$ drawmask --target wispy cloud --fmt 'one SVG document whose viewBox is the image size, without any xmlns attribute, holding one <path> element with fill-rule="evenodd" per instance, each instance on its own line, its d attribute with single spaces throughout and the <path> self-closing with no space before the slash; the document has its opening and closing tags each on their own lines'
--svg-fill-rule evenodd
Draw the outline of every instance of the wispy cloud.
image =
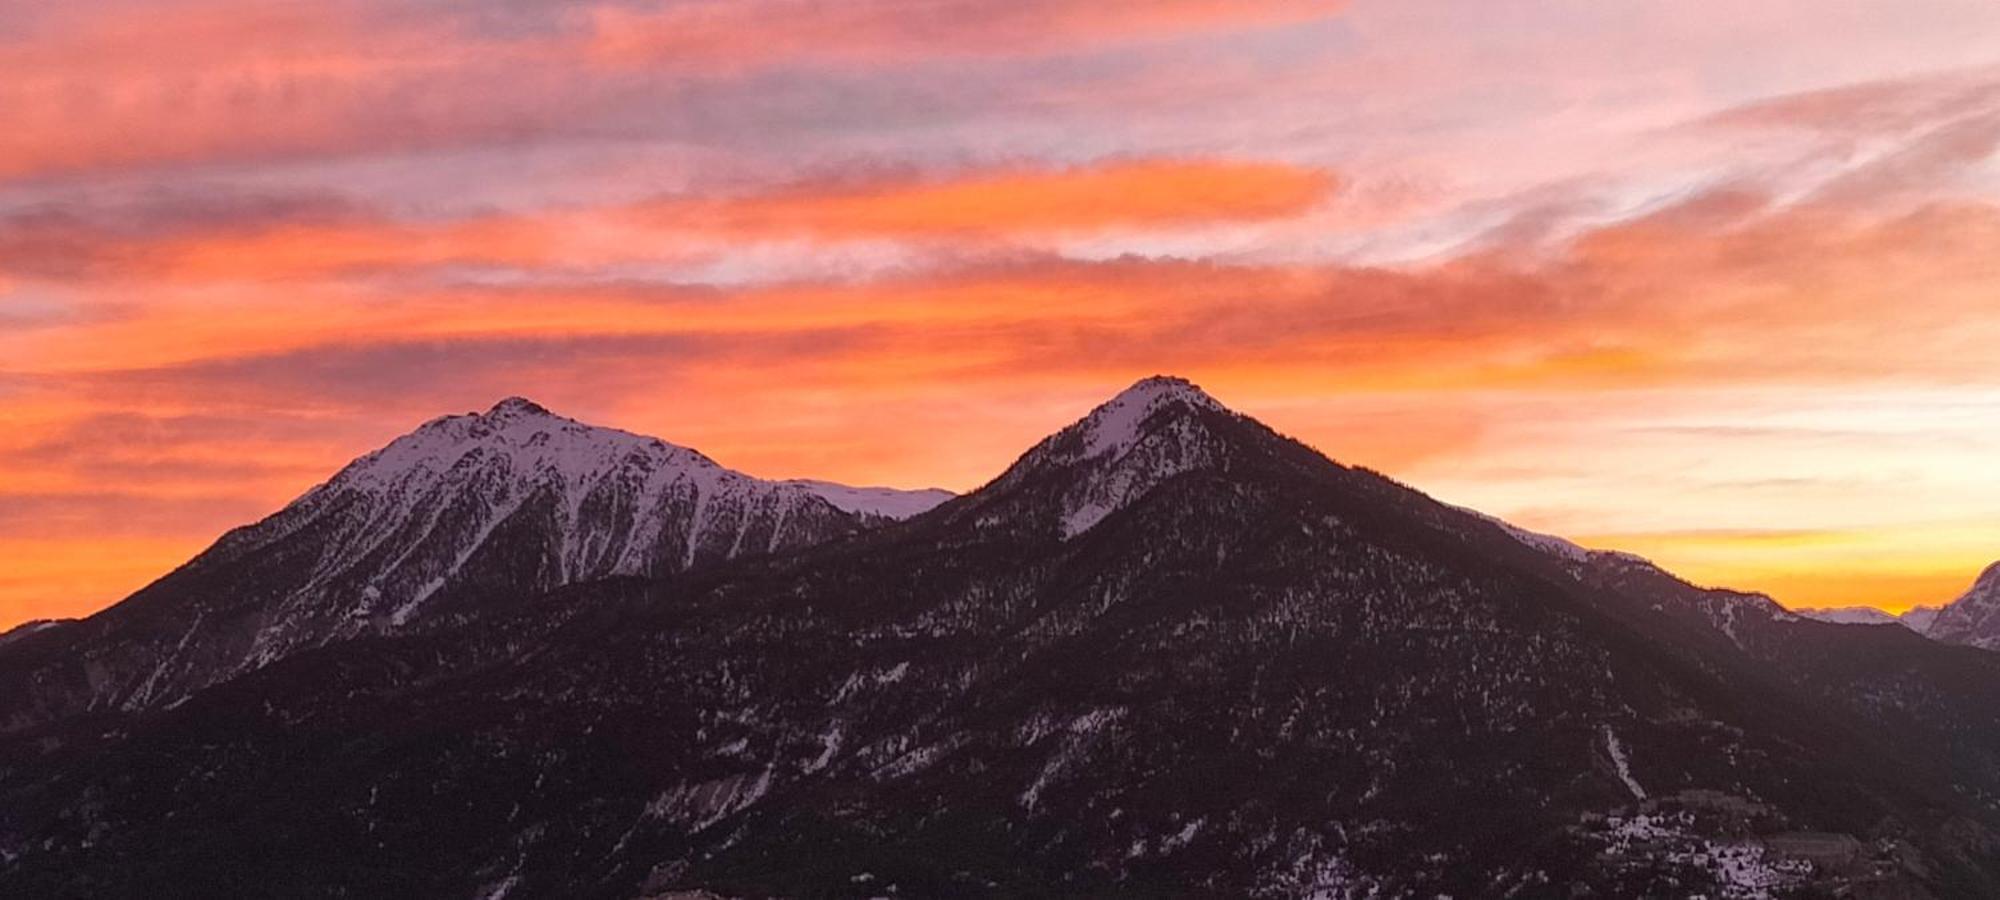
<svg viewBox="0 0 2000 900">
<path fill-rule="evenodd" d="M 1280 26 L 1322 19 L 1337 14 L 1342 4 L 1331 0 L 1022 0 L 1008 4 L 975 0 L 869 0 L 832 4 L 785 0 L 694 0 L 633 6 L 602 4 L 590 10 L 592 56 L 613 64 L 677 66 L 701 69 L 834 64 L 874 67 L 945 58 L 1025 56 L 1130 42 L 1216 34 L 1234 29 Z"/>
</svg>

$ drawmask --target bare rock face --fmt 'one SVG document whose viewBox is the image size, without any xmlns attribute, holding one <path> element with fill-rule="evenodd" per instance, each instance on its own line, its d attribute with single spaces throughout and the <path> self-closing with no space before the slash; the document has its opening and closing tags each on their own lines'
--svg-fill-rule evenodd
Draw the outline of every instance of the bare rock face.
<svg viewBox="0 0 2000 900">
<path fill-rule="evenodd" d="M 1995 564 L 1984 571 L 1967 593 L 1934 613 L 1922 631 L 1933 639 L 2000 651 L 2000 564 Z"/>
<path fill-rule="evenodd" d="M 193 691 L 313 647 L 361 636 L 404 632 L 459 620 L 509 598 L 532 597 L 562 585 L 620 576 L 663 577 L 740 557 L 807 547 L 932 507 L 950 495 L 761 480 L 720 466 L 697 451 L 655 439 L 563 419 L 524 399 L 511 397 L 482 414 L 441 417 L 361 458 L 265 520 L 231 532 L 187 565 L 101 615 L 62 632 L 69 639 L 36 656 L 27 701 L 0 715 L 0 727 L 80 709 L 137 709 L 175 702 Z"/>
</svg>

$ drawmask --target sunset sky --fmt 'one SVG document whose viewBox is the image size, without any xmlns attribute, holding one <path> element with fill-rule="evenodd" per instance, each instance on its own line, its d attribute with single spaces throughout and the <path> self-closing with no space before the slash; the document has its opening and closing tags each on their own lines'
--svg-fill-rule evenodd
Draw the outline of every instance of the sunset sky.
<svg viewBox="0 0 2000 900">
<path fill-rule="evenodd" d="M 1008 0 L 601 0 L 0 0 L 0 623 L 95 612 L 421 421 L 521 393 L 572 417 L 660 436 L 756 475 L 974 489 L 1035 441 L 1142 375 L 1174 373 L 1342 461 L 1378 469 L 1444 499 L 1595 546 L 1640 552 L 1699 582 L 1772 592 L 1784 604 L 1905 606 L 1949 600 L 2000 552 L 2000 3 L 1989 0 L 1767 0 L 1730 4 L 1584 0 Z"/>
</svg>

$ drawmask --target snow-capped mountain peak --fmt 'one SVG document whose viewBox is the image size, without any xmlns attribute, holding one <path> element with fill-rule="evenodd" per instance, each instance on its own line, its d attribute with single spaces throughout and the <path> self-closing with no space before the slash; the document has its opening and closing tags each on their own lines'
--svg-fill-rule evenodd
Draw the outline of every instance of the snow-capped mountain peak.
<svg viewBox="0 0 2000 900">
<path fill-rule="evenodd" d="M 723 467 L 697 451 L 645 436 L 566 419 L 527 399 L 511 396 L 485 411 L 437 418 L 358 459 L 266 520 L 232 532 L 178 573 L 138 596 L 169 632 L 228 615 L 243 623 L 215 646 L 175 645 L 128 681 L 112 680 L 103 701 L 134 708 L 171 701 L 210 682 L 343 637 L 420 628 L 430 621 L 453 621 L 499 596 L 531 596 L 557 587 L 615 576 L 665 576 L 747 555 L 802 548 L 935 506 L 949 493 L 763 480 Z M 201 586 L 211 577 L 233 585 L 227 592 Z"/>
<path fill-rule="evenodd" d="M 1185 378 L 1154 376 L 1142 379 L 1096 407 L 1073 424 L 1043 440 L 995 482 L 1003 488 L 1039 481 L 1055 493 L 1056 523 L 1064 538 L 1078 536 L 1164 481 L 1187 472 L 1219 465 L 1228 451 L 1214 431 L 1217 416 L 1232 418 L 1236 415 Z"/>
<path fill-rule="evenodd" d="M 512 397 L 495 404 L 488 412 L 439 417 L 377 451 L 362 457 L 337 476 L 328 486 L 368 487 L 394 483 L 413 475 L 438 475 L 468 462 L 468 457 L 494 462 L 518 477 L 546 472 L 572 482 L 588 481 L 634 459 L 643 457 L 658 465 L 686 471 L 723 470 L 698 451 L 616 429 L 588 425 L 555 414 L 525 398 Z"/>
<path fill-rule="evenodd" d="M 766 481 L 723 467 L 697 451 L 654 438 L 566 419 L 525 398 L 509 397 L 485 412 L 438 418 L 357 461 L 287 510 L 341 504 L 368 510 L 364 541 L 385 533 L 390 525 L 428 519 L 431 534 L 455 505 L 472 504 L 465 515 L 480 524 L 454 536 L 454 562 L 431 574 L 409 602 L 420 603 L 505 522 L 516 515 L 533 516 L 561 546 L 551 584 L 601 576 L 679 571 L 713 557 L 725 558 L 820 539 L 856 514 L 899 519 L 931 507 L 951 496 L 941 491 L 906 492 L 888 488 L 858 489 L 822 482 Z M 379 572 L 368 585 L 388 592 L 385 582 L 402 581 Z"/>
<path fill-rule="evenodd" d="M 486 418 L 543 417 L 553 417 L 552 413 L 544 407 L 524 397 L 518 396 L 511 396 L 500 401 L 493 405 L 486 414 Z"/>
<path fill-rule="evenodd" d="M 1083 442 L 1082 456 L 1088 458 L 1123 454 L 1140 440 L 1144 425 L 1153 414 L 1163 408 L 1178 403 L 1196 409 L 1226 411 L 1222 405 L 1190 381 L 1177 377 L 1155 375 L 1141 380 L 1098 407 L 1079 423 Z"/>
</svg>

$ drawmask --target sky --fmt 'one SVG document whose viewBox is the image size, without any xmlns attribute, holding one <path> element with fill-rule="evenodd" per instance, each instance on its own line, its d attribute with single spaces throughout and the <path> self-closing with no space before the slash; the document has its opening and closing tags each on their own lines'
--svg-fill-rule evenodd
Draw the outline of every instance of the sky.
<svg viewBox="0 0 2000 900">
<path fill-rule="evenodd" d="M 0 0 L 0 627 L 101 609 L 422 421 L 522 394 L 569 416 L 667 438 L 755 475 L 975 489 L 1033 443 L 1143 375 L 1173 373 L 1328 454 L 1528 527 L 1647 556 L 1699 583 L 1766 591 L 1789 606 L 1947 602 L 2000 553 L 2000 4 L 1985 0 L 1760 0 L 1722 5 L 1638 0 L 902 0 L 76 0 Z"/>
</svg>

